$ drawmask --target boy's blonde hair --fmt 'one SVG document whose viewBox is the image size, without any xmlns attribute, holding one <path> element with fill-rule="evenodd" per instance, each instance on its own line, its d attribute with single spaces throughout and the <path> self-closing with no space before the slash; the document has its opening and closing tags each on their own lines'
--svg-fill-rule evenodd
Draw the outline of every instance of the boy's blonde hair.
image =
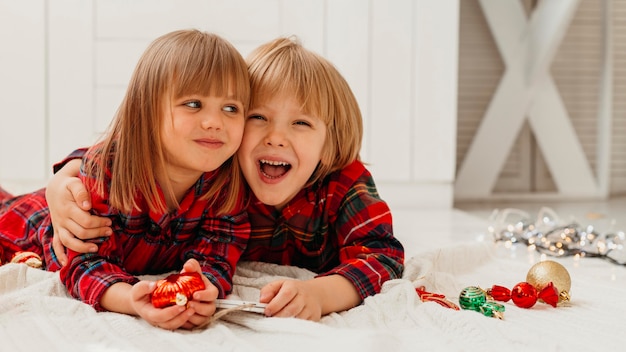
<svg viewBox="0 0 626 352">
<path fill-rule="evenodd" d="M 363 131 L 361 111 L 349 85 L 333 64 L 321 56 L 303 47 L 295 37 L 279 38 L 257 48 L 248 58 L 252 94 L 250 104 L 251 109 L 276 96 L 292 95 L 300 104 L 303 112 L 320 118 L 327 126 L 326 142 L 322 150 L 321 161 L 306 186 L 309 186 L 332 172 L 343 168 L 359 158 Z"/>
<path fill-rule="evenodd" d="M 97 153 L 96 159 L 85 167 L 86 173 L 96 176 L 96 191 L 103 195 L 106 187 L 106 166 L 110 166 L 113 173 L 111 177 L 110 205 L 123 211 L 129 211 L 140 208 L 135 200 L 137 195 L 143 196 L 151 210 L 166 211 L 167 207 L 159 195 L 156 176 L 165 173 L 165 160 L 161 137 L 161 128 L 164 112 L 165 100 L 193 94 L 223 96 L 234 91 L 234 98 L 244 103 L 244 113 L 248 108 L 250 94 L 249 79 L 246 62 L 241 55 L 229 42 L 214 34 L 193 30 L 180 30 L 163 35 L 152 42 L 142 55 L 132 75 L 126 93 L 113 121 L 99 146 L 90 152 Z M 223 188 L 218 213 L 222 214 L 231 211 L 241 199 L 242 179 L 238 161 L 234 155 L 218 169 L 218 173 L 204 199 L 211 199 L 213 205 Z M 171 184 L 161 185 L 164 193 L 173 196 Z"/>
</svg>

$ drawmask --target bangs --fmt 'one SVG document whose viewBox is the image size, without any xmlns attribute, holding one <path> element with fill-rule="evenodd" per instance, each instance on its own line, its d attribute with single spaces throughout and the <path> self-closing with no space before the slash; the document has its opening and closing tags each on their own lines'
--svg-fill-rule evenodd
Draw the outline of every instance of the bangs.
<svg viewBox="0 0 626 352">
<path fill-rule="evenodd" d="M 284 96 L 294 97 L 300 105 L 300 109 L 303 113 L 315 116 L 322 120 L 327 126 L 331 121 L 334 114 L 329 104 L 328 94 L 331 89 L 323 65 L 314 58 L 301 56 L 296 50 L 291 50 L 284 55 L 275 57 L 272 61 L 267 62 L 264 67 L 251 67 L 251 89 L 252 93 L 250 107 L 254 108 L 275 97 Z M 283 48 L 286 52 L 290 48 Z"/>
<path fill-rule="evenodd" d="M 192 45 L 183 45 L 177 50 L 172 50 L 172 77 L 171 86 L 174 97 L 178 98 L 182 96 L 198 94 L 205 96 L 227 96 L 233 93 L 232 97 L 242 102 L 247 109 L 250 95 L 249 81 L 245 62 L 237 50 L 230 45 L 216 37 L 198 36 L 190 39 Z"/>
</svg>

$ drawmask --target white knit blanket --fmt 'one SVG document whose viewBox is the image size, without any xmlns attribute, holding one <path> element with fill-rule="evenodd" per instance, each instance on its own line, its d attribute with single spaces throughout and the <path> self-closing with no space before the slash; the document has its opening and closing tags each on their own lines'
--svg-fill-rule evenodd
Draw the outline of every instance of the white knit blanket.
<svg viewBox="0 0 626 352">
<path fill-rule="evenodd" d="M 566 306 L 552 307 L 541 302 L 527 310 L 507 302 L 503 321 L 472 311 L 455 311 L 431 302 L 421 302 L 414 287 L 424 285 L 428 291 L 443 294 L 457 304 L 459 291 L 468 286 L 490 287 L 495 284 L 510 288 L 526 278 L 526 273 L 537 256 L 523 248 L 513 250 L 487 243 L 468 243 L 443 248 L 420 254 L 408 259 L 403 279 L 393 280 L 384 285 L 382 293 L 366 299 L 363 304 L 348 311 L 324 317 L 319 323 L 294 319 L 264 317 L 257 313 L 233 312 L 203 330 L 193 331 L 168 331 L 153 327 L 141 319 L 117 313 L 98 313 L 88 306 L 69 297 L 57 274 L 29 268 L 24 265 L 9 264 L 0 267 L 0 351 L 7 351 L 343 351 L 564 351 L 617 351 L 626 349 L 626 268 L 596 259 L 558 259 L 568 270 L 572 279 L 571 302 Z M 310 272 L 296 268 L 254 262 L 241 264 L 234 279 L 236 297 L 255 301 L 263 285 L 280 277 L 307 279 L 314 275 Z"/>
</svg>

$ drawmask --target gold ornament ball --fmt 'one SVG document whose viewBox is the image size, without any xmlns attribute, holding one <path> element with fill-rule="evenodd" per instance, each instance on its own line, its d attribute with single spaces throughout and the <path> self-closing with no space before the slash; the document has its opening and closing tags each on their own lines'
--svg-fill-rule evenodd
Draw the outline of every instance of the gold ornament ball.
<svg viewBox="0 0 626 352">
<path fill-rule="evenodd" d="M 559 302 L 565 301 L 569 301 L 570 296 L 569 295 L 571 287 L 571 278 L 566 268 L 562 265 L 554 261 L 546 260 L 548 261 L 542 261 L 537 263 L 530 268 L 527 274 L 526 281 L 535 287 L 539 291 L 546 287 L 551 281 L 555 287 L 556 287 L 559 293 Z"/>
</svg>

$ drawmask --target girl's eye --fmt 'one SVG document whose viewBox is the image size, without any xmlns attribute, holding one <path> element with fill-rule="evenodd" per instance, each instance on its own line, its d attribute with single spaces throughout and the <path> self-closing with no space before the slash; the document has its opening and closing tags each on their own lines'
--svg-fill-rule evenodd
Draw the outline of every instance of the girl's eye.
<svg viewBox="0 0 626 352">
<path fill-rule="evenodd" d="M 310 126 L 308 127 L 312 126 L 312 124 L 306 121 L 303 121 L 302 120 L 294 122 L 295 125 L 306 126 Z"/>
<path fill-rule="evenodd" d="M 239 108 L 235 105 L 228 105 L 223 108 L 224 111 L 232 113 L 235 113 L 239 111 Z"/>
<path fill-rule="evenodd" d="M 189 106 L 188 107 L 197 109 L 202 107 L 202 105 L 200 101 L 191 101 L 184 103 L 185 106 Z"/>
</svg>

